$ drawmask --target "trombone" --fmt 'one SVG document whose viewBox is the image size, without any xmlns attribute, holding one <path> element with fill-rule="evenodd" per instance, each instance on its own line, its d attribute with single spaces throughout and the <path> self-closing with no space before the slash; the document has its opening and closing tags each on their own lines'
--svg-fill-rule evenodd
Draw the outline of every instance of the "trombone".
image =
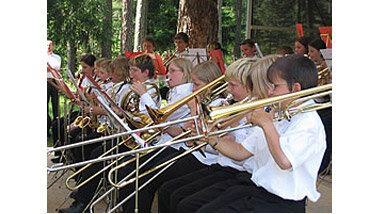
<svg viewBox="0 0 380 214">
<path fill-rule="evenodd" d="M 317 104 L 315 103 L 303 106 L 296 106 L 299 104 L 308 100 L 325 96 L 332 93 L 332 84 L 321 86 L 292 93 L 263 99 L 257 100 L 251 102 L 238 104 L 224 107 L 213 107 L 210 112 L 207 113 L 210 118 L 210 120 L 206 122 L 213 127 L 217 119 L 223 119 L 224 117 L 228 117 L 233 114 L 241 113 L 245 113 L 246 111 L 255 109 L 270 105 L 273 105 L 289 99 L 296 99 L 287 106 L 282 113 L 280 108 L 273 121 L 279 121 L 286 119 L 290 120 L 294 116 L 298 114 L 327 108 L 332 106 L 331 102 Z M 117 185 L 110 179 L 110 175 L 113 171 L 111 170 L 109 174 L 109 180 L 111 184 L 118 188 L 121 188 L 132 183 L 136 180 L 149 174 L 198 149 L 208 144 L 205 142 L 153 168 L 143 173 L 137 177 L 124 182 L 121 184 Z M 182 139 L 178 141 L 168 142 L 160 145 L 154 146 L 155 148 L 162 147 L 185 141 L 191 141 L 225 133 L 239 129 L 255 126 L 252 124 L 246 124 L 233 128 L 224 129 Z M 144 150 L 135 150 L 133 153 L 140 152 Z"/>
<path fill-rule="evenodd" d="M 158 109 L 154 109 L 147 107 L 147 110 L 149 114 L 153 121 L 157 124 L 161 123 L 167 119 L 169 115 L 170 115 L 175 111 L 185 104 L 189 102 L 192 99 L 199 94 L 212 87 L 213 87 L 221 82 L 225 77 L 225 75 L 223 75 L 218 78 L 204 86 L 198 90 L 189 95 L 173 104 L 164 108 Z"/>
<path fill-rule="evenodd" d="M 208 89 L 217 85 L 224 80 L 225 76 L 224 75 L 211 82 L 206 85 L 200 89 L 194 92 L 186 97 L 167 107 L 159 110 L 147 108 L 148 112 L 155 123 L 160 123 L 160 124 L 133 130 L 127 130 L 127 132 L 120 133 L 108 136 L 77 143 L 56 148 L 49 150 L 48 152 L 58 151 L 60 150 L 72 148 L 85 145 L 108 140 L 119 137 L 145 131 L 152 129 L 161 128 L 172 125 L 189 121 L 198 118 L 198 116 L 195 116 L 168 122 L 162 123 L 161 122 L 167 119 L 167 117 L 183 105 L 187 103 L 197 95 Z M 48 171 L 56 171 L 74 167 L 82 166 L 89 163 L 101 161 L 106 160 L 102 158 L 100 159 L 91 160 L 59 167 L 49 168 L 48 167 Z M 118 118 L 116 114 L 106 105 L 102 103 L 103 107 L 107 108 L 107 112 L 112 113 L 112 118 Z M 116 122 L 122 123 L 120 119 Z M 142 148 L 144 144 L 139 143 Z M 220 86 L 217 90 L 222 90 Z M 226 85 L 224 83 L 224 88 Z"/>
</svg>

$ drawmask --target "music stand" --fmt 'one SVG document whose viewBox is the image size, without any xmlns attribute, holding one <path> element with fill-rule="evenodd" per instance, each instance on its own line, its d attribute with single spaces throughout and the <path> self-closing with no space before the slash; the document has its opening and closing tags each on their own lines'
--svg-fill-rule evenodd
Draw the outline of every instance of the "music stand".
<svg viewBox="0 0 380 214">
<path fill-rule="evenodd" d="M 193 63 L 193 66 L 195 66 L 203 62 L 207 61 L 207 57 L 206 50 L 205 48 L 190 48 L 189 50 L 188 48 L 188 53 L 181 54 L 180 57 L 185 58 L 189 60 Z"/>
<path fill-rule="evenodd" d="M 67 85 L 64 81 L 62 77 L 57 70 L 51 67 L 49 63 L 47 63 L 47 67 L 48 73 L 50 72 L 53 78 L 48 78 L 48 81 L 66 96 L 71 100 L 73 101 L 75 100 L 75 96 L 74 95 L 71 91 Z M 56 83 L 55 83 L 51 80 L 54 79 Z M 49 74 L 48 77 L 50 76 Z"/>
<path fill-rule="evenodd" d="M 332 48 L 328 48 L 326 49 L 320 49 L 320 51 L 331 73 L 332 69 Z"/>
</svg>

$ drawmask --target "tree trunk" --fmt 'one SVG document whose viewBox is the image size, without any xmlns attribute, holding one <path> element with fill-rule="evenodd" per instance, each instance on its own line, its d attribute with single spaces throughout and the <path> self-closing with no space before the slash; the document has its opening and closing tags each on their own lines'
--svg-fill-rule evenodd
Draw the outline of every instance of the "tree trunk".
<svg viewBox="0 0 380 214">
<path fill-rule="evenodd" d="M 217 0 L 205 0 L 201 1 L 195 0 L 180 0 L 179 3 L 177 32 L 184 32 L 188 34 L 190 39 L 190 47 L 197 48 L 206 48 L 207 44 L 218 40 L 217 34 L 218 32 L 218 19 Z"/>
<path fill-rule="evenodd" d="M 139 47 L 141 46 L 141 42 L 143 38 L 144 38 L 146 34 L 147 10 L 147 0 L 137 0 L 136 7 L 135 27 L 134 42 L 134 50 L 135 52 L 139 51 Z"/>
<path fill-rule="evenodd" d="M 103 20 L 102 45 L 101 49 L 102 53 L 102 57 L 105 57 L 111 59 L 112 57 L 112 35 L 113 37 L 112 30 L 112 0 L 105 0 L 104 3 L 104 15 Z"/>
<path fill-rule="evenodd" d="M 127 51 L 132 51 L 133 47 L 132 38 L 133 40 L 133 0 L 123 0 L 122 13 L 122 45 L 121 52 L 122 54 L 126 52 Z"/>
<path fill-rule="evenodd" d="M 241 33 L 241 17 L 242 1 L 240 0 L 236 0 L 235 10 L 236 18 L 236 24 L 235 37 L 234 54 L 236 58 L 240 57 L 240 51 Z"/>
<path fill-rule="evenodd" d="M 76 61 L 76 48 L 74 43 L 70 38 L 67 42 L 67 69 L 68 69 L 74 74 L 76 71 L 76 65 L 75 67 Z"/>
<path fill-rule="evenodd" d="M 218 0 L 217 6 L 218 14 L 218 41 L 221 45 L 222 43 L 222 0 Z"/>
</svg>

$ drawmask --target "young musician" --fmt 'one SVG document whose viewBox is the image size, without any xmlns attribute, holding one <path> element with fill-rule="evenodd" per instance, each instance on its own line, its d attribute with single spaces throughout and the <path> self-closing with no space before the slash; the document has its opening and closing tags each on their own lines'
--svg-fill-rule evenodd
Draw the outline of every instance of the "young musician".
<svg viewBox="0 0 380 214">
<path fill-rule="evenodd" d="M 165 55 L 164 61 L 170 61 L 169 59 L 173 58 L 173 54 L 176 57 L 180 57 L 184 54 L 188 52 L 186 51 L 189 45 L 189 38 L 187 34 L 183 32 L 179 32 L 181 33 L 177 33 L 174 38 L 175 49 L 175 53 L 169 53 Z"/>
<path fill-rule="evenodd" d="M 148 83 L 152 83 L 154 79 L 155 73 L 155 66 L 153 61 L 151 57 L 143 54 L 144 55 L 139 55 L 130 60 L 129 64 L 130 66 L 130 76 L 132 83 L 130 90 L 134 91 L 140 98 L 139 108 L 140 112 L 144 113 L 144 114 L 148 115 L 146 108 L 146 106 L 157 109 L 160 107 L 160 98 L 159 96 L 152 98 L 150 94 L 160 91 L 155 91 L 153 87 L 149 86 L 149 88 L 144 84 Z"/>
<path fill-rule="evenodd" d="M 168 65 L 168 71 L 167 76 L 169 80 L 168 83 L 169 88 L 168 101 L 167 105 L 171 105 L 187 96 L 187 95 L 191 94 L 192 90 L 191 76 L 192 64 L 189 60 L 182 58 L 176 58 Z M 163 159 L 169 155 L 179 153 L 181 148 L 187 149 L 184 143 L 174 145 L 166 148 L 156 157 L 142 168 L 139 170 L 145 170 L 154 166 L 162 162 Z M 159 141 L 152 145 L 156 145 L 164 143 L 168 141 L 173 137 L 178 135 L 182 133 L 182 129 L 183 123 L 173 125 L 167 128 L 162 129 L 162 133 Z M 171 121 L 180 119 L 185 118 L 190 116 L 190 110 L 187 105 L 183 105 L 175 111 L 169 115 L 166 121 Z M 135 164 L 129 164 L 118 171 L 118 180 L 120 180 L 126 176 L 130 173 L 135 169 Z M 120 190 L 120 200 L 122 200 L 134 191 L 133 185 L 128 185 Z M 140 163 L 142 163 L 158 152 L 158 150 L 150 153 L 140 158 Z M 126 158 L 125 157 L 124 162 L 132 157 L 130 156 Z M 196 164 L 194 163 L 189 163 L 189 165 Z"/>
<path fill-rule="evenodd" d="M 145 37 L 142 42 L 142 48 L 145 53 L 153 53 L 153 52 L 155 49 L 155 42 L 153 38 L 154 37 Z"/>
<path fill-rule="evenodd" d="M 190 154 L 185 156 L 178 160 L 170 167 L 153 180 L 139 192 L 139 212 L 150 212 L 151 207 L 156 190 L 160 187 L 162 183 L 172 179 L 200 169 L 205 168 L 210 165 L 216 163 L 217 159 L 217 155 L 206 152 L 206 157 L 202 156 L 198 151 L 195 151 Z M 222 75 L 220 70 L 216 64 L 211 61 L 207 61 L 195 66 L 191 73 L 191 77 L 193 82 L 193 92 L 201 88 L 208 83 L 216 79 Z M 135 208 L 135 198 L 133 197 L 123 205 L 124 209 L 123 212 L 133 212 Z M 159 162 L 163 162 L 172 158 L 185 151 L 188 148 L 180 148 L 179 152 L 169 155 Z M 134 185 L 126 186 L 124 191 L 131 193 L 134 191 Z M 153 176 L 153 172 L 152 174 L 141 179 L 139 182 L 144 183 Z M 200 99 L 201 100 L 205 98 L 202 92 Z M 220 103 L 220 99 L 216 98 L 216 103 Z M 213 100 L 209 101 L 212 103 Z M 186 127 L 185 123 L 184 127 Z"/>
<path fill-rule="evenodd" d="M 159 207 L 159 212 L 176 212 L 178 203 L 185 198 L 211 185 L 230 178 L 235 177 L 235 175 L 248 171 L 244 166 L 245 161 L 234 161 L 220 152 L 218 155 L 218 162 L 208 167 L 208 168 L 196 171 L 189 174 L 172 180 L 163 184 L 158 193 Z M 233 96 L 236 101 L 241 101 L 247 97 L 256 98 L 263 98 L 267 97 L 267 90 L 270 85 L 266 77 L 266 70 L 269 66 L 277 57 L 275 56 L 270 56 L 255 62 L 254 60 L 246 58 L 237 61 L 229 66 L 226 71 L 226 79 L 229 83 L 228 90 Z M 249 128 L 239 130 L 235 131 L 220 139 L 228 139 L 239 144 L 243 142 L 247 137 L 249 133 Z M 246 119 L 242 118 L 239 122 L 240 124 L 244 123 Z"/>
<path fill-rule="evenodd" d="M 170 92 L 169 105 L 183 98 L 191 93 L 192 85 L 190 82 L 190 75 L 192 67 L 192 63 L 185 59 L 175 59 L 169 66 L 170 71 L 168 77 L 173 80 L 168 82 L 172 90 Z M 82 212 L 93 196 L 95 192 L 101 176 L 101 174 L 79 189 L 76 193 L 71 195 L 75 200 L 69 208 L 60 210 L 60 212 Z M 150 67 L 148 72 L 138 63 L 144 60 L 141 59 L 149 59 L 144 57 L 146 55 L 136 56 L 136 62 L 131 62 L 131 65 L 138 67 L 135 72 L 139 73 L 135 75 L 131 73 L 131 77 L 132 79 L 144 81 L 138 77 L 143 76 L 143 73 L 152 73 L 155 70 Z M 173 113 L 168 119 L 175 120 L 180 118 L 189 116 L 190 109 L 185 105 Z M 103 167 L 103 163 L 97 163 L 83 172 L 83 180 L 85 180 Z M 170 127 L 162 137 L 158 143 L 163 143 L 170 139 L 171 137 L 170 133 L 177 132 L 176 128 L 180 129 L 178 124 L 178 127 Z M 131 164 L 120 170 L 117 177 L 122 178 L 135 168 L 134 164 Z M 169 147 L 165 152 L 161 153 L 159 159 L 178 150 Z M 101 148 L 99 147 L 92 152 L 91 158 L 97 158 L 101 153 Z M 141 163 L 155 153 L 153 152 L 149 155 L 147 155 L 140 159 Z M 120 195 L 121 200 L 123 197 L 123 193 L 121 190 Z M 118 148 L 125 150 L 124 145 Z M 120 102 L 122 96 L 117 96 Z M 125 161 L 132 157 L 128 156 Z M 174 68 L 175 72 L 172 72 Z M 114 76 L 112 76 L 112 77 L 114 81 Z M 149 56 L 147 56 L 151 60 Z"/>
<path fill-rule="evenodd" d="M 59 212 L 62 213 L 74 213 L 83 212 L 88 203 L 90 202 L 97 188 L 102 175 L 98 175 L 80 188 L 69 196 L 75 200 L 68 208 L 60 209 Z M 107 70 L 108 74 L 112 79 L 112 83 L 117 84 L 117 87 L 109 87 L 107 93 L 110 97 L 113 92 L 115 97 L 120 97 L 120 90 L 123 85 L 128 84 L 123 80 L 126 80 L 129 72 L 129 59 L 125 57 L 118 57 L 109 63 Z M 104 151 L 104 145 L 100 145 L 97 143 L 85 147 L 85 153 L 86 159 L 93 159 L 99 157 Z M 99 162 L 92 165 L 82 172 L 81 179 L 77 179 L 78 183 L 84 180 L 86 180 L 93 175 L 98 171 L 103 168 L 103 162 Z M 111 140 L 105 144 L 107 150 L 108 149 L 111 148 Z M 119 152 L 126 151 L 125 146 L 119 146 Z M 73 151 L 75 151 L 76 156 L 80 156 L 79 150 L 77 149 Z"/>
<path fill-rule="evenodd" d="M 63 138 L 66 127 L 64 127 L 64 118 L 59 118 L 60 122 L 59 120 L 60 128 L 58 125 L 58 120 L 54 120 L 52 125 L 53 129 L 53 140 L 56 144 L 57 142 L 56 147 L 58 147 L 64 145 Z M 88 75 L 92 75 L 94 72 L 94 65 L 96 58 L 94 55 L 90 54 L 84 54 L 86 55 L 82 56 L 80 61 L 82 69 L 82 73 Z M 78 85 L 79 87 L 82 91 L 82 93 L 84 89 L 88 90 L 89 88 L 89 82 L 86 76 L 82 75 L 78 81 Z M 81 134 L 81 130 L 79 128 L 74 130 L 70 129 L 69 138 L 74 139 Z M 52 159 L 52 163 L 57 163 L 61 161 L 66 161 L 61 157 L 61 153 L 59 151 L 55 153 L 58 155 L 57 157 Z M 81 113 L 78 111 L 71 113 L 69 123 L 71 124 L 76 118 Z M 58 128 L 59 128 L 61 133 L 59 141 L 58 140 Z"/>
<path fill-rule="evenodd" d="M 251 39 L 246 39 L 240 44 L 240 48 L 243 55 L 243 57 L 247 57 L 252 58 L 255 60 L 257 60 L 257 58 L 255 54 L 256 50 L 255 48 L 254 41 Z"/>
<path fill-rule="evenodd" d="M 320 51 L 322 49 L 326 49 L 326 45 L 324 41 L 322 39 L 318 38 L 313 40 L 308 44 L 308 54 L 310 58 L 316 65 L 320 67 L 319 70 L 320 70 L 327 67 L 326 63 Z"/>
<path fill-rule="evenodd" d="M 284 120 L 273 123 L 274 111 L 268 112 L 261 108 L 251 112 L 249 121 L 257 125 L 243 143 L 239 144 L 226 140 L 213 139 L 208 142 L 220 152 L 236 160 L 242 160 L 252 157 L 252 174 L 250 178 L 244 177 L 240 178 L 239 182 L 234 181 L 232 186 L 221 192 L 210 202 L 199 207 L 195 212 L 305 212 L 305 204 L 306 198 L 314 202 L 320 197 L 316 187 L 318 171 L 326 146 L 324 129 L 321 120 L 316 112 L 309 112 L 296 115 L 289 120 Z M 268 70 L 268 77 L 273 86 L 268 92 L 270 96 L 277 96 L 317 86 L 318 78 L 316 69 L 312 61 L 302 55 L 297 54 L 277 59 Z M 286 100 L 280 103 L 283 109 L 291 100 Z M 305 105 L 314 102 L 310 100 L 299 105 Z M 177 211 L 185 211 L 180 209 Z"/>
<path fill-rule="evenodd" d="M 308 54 L 308 39 L 305 37 L 301 37 L 297 38 L 294 44 L 295 47 L 294 52 L 294 53 L 299 54 Z"/>
</svg>

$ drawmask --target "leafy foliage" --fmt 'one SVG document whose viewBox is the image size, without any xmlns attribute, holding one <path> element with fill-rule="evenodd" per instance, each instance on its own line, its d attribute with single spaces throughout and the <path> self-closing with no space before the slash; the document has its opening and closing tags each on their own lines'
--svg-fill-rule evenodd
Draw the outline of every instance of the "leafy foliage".
<svg viewBox="0 0 380 214">
<path fill-rule="evenodd" d="M 331 0 L 290 0 L 286 1 L 272 0 L 254 0 L 254 8 L 253 15 L 254 25 L 258 25 L 280 27 L 289 27 L 294 28 L 294 31 L 281 31 L 255 30 L 252 37 L 259 45 L 264 55 L 274 53 L 278 47 L 285 45 L 292 47 L 294 46 L 293 42 L 297 36 L 295 28 L 296 23 L 304 23 L 304 33 L 307 35 L 315 36 L 319 26 L 331 26 Z M 101 56 L 102 26 L 103 18 L 104 14 L 103 7 L 105 0 L 47 0 L 47 37 L 53 41 L 55 45 L 55 52 L 62 56 L 63 62 L 62 67 L 65 67 L 67 47 L 67 42 L 70 38 L 75 42 L 78 58 L 85 53 L 92 53 L 99 57 Z M 156 43 L 156 50 L 160 53 L 174 49 L 173 38 L 176 33 L 178 9 L 179 0 L 148 0 L 148 8 L 147 35 L 154 36 Z M 236 0 L 223 0 L 222 11 L 222 45 L 228 65 L 234 60 L 233 53 L 234 41 L 236 25 L 236 15 L 234 11 Z M 121 46 L 121 20 L 122 0 L 113 0 L 112 41 L 112 56 L 115 57 L 120 54 Z M 243 0 L 242 10 L 241 35 L 241 39 L 245 38 L 245 33 L 246 1 Z M 306 22 L 307 18 L 313 19 L 312 26 L 306 29 Z M 309 4 L 310 11 L 305 7 Z M 297 11 L 299 11 L 299 17 L 297 17 Z"/>
</svg>

